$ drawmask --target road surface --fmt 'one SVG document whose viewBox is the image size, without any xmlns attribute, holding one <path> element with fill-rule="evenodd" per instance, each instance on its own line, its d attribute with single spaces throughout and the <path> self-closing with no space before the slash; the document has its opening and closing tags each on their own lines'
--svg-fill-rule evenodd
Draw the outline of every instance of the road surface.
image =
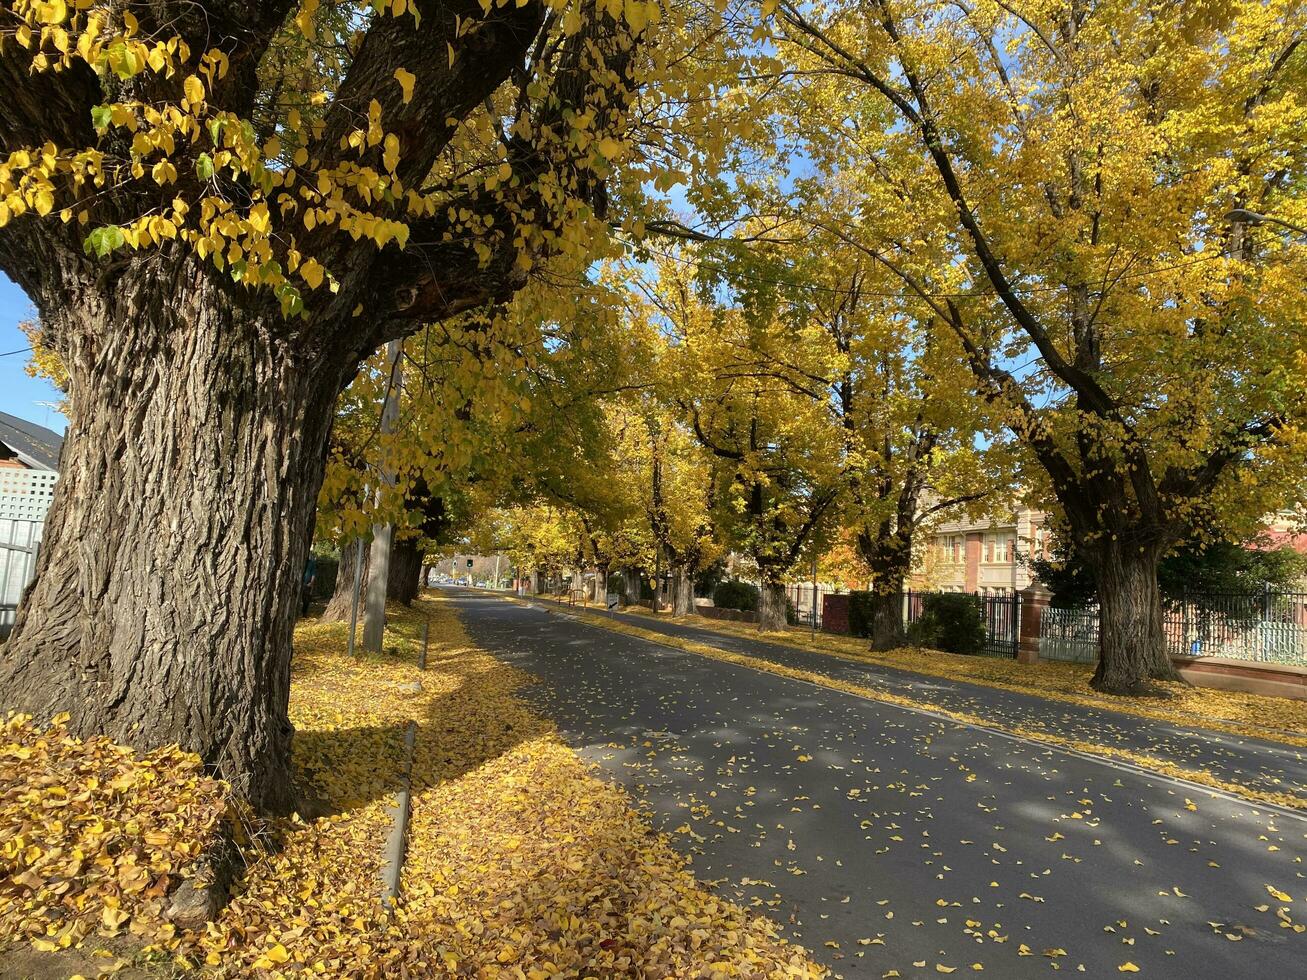
<svg viewBox="0 0 1307 980">
<path fill-rule="evenodd" d="M 480 593 L 450 590 L 472 637 L 489 652 L 540 678 L 525 693 L 575 748 L 627 791 L 692 859 L 694 873 L 727 896 L 765 912 L 843 977 L 931 977 L 977 970 L 999 978 L 1041 977 L 1067 970 L 1093 977 L 1307 977 L 1307 820 L 1179 784 L 880 702 L 715 660 L 578 622 L 562 612 L 524 606 Z"/>
</svg>

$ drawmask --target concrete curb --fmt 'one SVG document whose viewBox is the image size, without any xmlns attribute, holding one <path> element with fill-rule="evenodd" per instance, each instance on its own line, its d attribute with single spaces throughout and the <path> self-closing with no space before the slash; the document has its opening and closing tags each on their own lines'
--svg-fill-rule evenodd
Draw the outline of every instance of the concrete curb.
<svg viewBox="0 0 1307 980">
<path fill-rule="evenodd" d="M 392 820 L 392 826 L 384 847 L 381 870 L 382 885 L 381 892 L 382 905 L 388 912 L 392 911 L 400 891 L 400 882 L 406 847 L 406 839 L 411 803 L 411 775 L 416 735 L 416 721 L 410 720 L 407 724 L 404 737 L 405 759 L 400 788 L 388 810 Z"/>
</svg>

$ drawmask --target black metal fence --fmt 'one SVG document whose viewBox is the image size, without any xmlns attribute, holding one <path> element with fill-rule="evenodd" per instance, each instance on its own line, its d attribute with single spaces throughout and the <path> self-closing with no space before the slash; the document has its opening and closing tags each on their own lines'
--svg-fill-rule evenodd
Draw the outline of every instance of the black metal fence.
<svg viewBox="0 0 1307 980">
<path fill-rule="evenodd" d="M 984 655 L 1016 658 L 1020 636 L 1020 596 L 1015 590 L 983 594 L 966 594 L 966 600 L 975 604 L 985 629 Z M 940 593 L 907 591 L 904 595 L 904 622 L 909 626 L 920 619 L 925 609 L 929 597 L 936 595 L 964 595 L 959 593 Z"/>
</svg>

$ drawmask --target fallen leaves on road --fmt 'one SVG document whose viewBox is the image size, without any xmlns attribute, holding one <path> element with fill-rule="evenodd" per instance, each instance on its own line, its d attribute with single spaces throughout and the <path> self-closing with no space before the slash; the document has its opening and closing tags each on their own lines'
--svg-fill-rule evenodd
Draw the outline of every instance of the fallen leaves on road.
<svg viewBox="0 0 1307 980">
<path fill-rule="evenodd" d="M 999 730 L 1071 750 L 1125 761 L 1149 770 L 1232 793 L 1248 799 L 1296 809 L 1307 809 L 1307 797 L 1224 779 L 1205 769 L 1190 768 L 1151 754 L 1083 739 L 1070 738 L 1045 729 L 1009 724 L 967 711 L 956 710 L 919 698 L 909 697 L 879 688 L 853 683 L 819 673 L 733 652 L 679 636 L 649 630 L 605 616 L 573 610 L 570 614 L 576 619 L 618 633 L 681 649 L 714 659 L 814 684 L 869 699 L 913 709 L 926 709 L 957 722 Z M 969 660 L 991 662 L 986 658 L 962 658 Z M 1024 693 L 1046 693 L 1041 690 Z M 1284 702 L 1295 705 L 1301 702 Z"/>
<path fill-rule="evenodd" d="M 1130 699 L 1101 694 L 1089 686 L 1093 666 L 1047 661 L 1027 665 L 1010 659 L 959 655 L 922 648 L 901 648 L 885 652 L 871 651 L 865 639 L 822 633 L 813 638 L 807 630 L 791 629 L 778 633 L 760 634 L 755 626 L 695 617 L 681 617 L 669 621 L 753 640 L 759 640 L 855 661 L 882 665 L 946 679 L 977 684 L 1184 725 L 1192 725 L 1307 747 L 1307 702 L 1177 683 L 1159 682 L 1169 696 L 1165 699 Z M 1267 718 L 1275 718 L 1274 727 L 1267 726 Z"/>
</svg>

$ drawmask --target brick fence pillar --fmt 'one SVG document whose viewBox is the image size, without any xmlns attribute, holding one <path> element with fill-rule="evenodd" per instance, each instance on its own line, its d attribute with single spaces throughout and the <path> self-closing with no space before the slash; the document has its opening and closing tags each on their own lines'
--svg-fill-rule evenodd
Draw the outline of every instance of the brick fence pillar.
<svg viewBox="0 0 1307 980">
<path fill-rule="evenodd" d="M 1018 593 L 1020 600 L 1020 634 L 1017 655 L 1018 663 L 1032 664 L 1039 662 L 1041 622 L 1044 610 L 1048 607 L 1051 596 L 1040 584 L 1035 583 Z"/>
</svg>

